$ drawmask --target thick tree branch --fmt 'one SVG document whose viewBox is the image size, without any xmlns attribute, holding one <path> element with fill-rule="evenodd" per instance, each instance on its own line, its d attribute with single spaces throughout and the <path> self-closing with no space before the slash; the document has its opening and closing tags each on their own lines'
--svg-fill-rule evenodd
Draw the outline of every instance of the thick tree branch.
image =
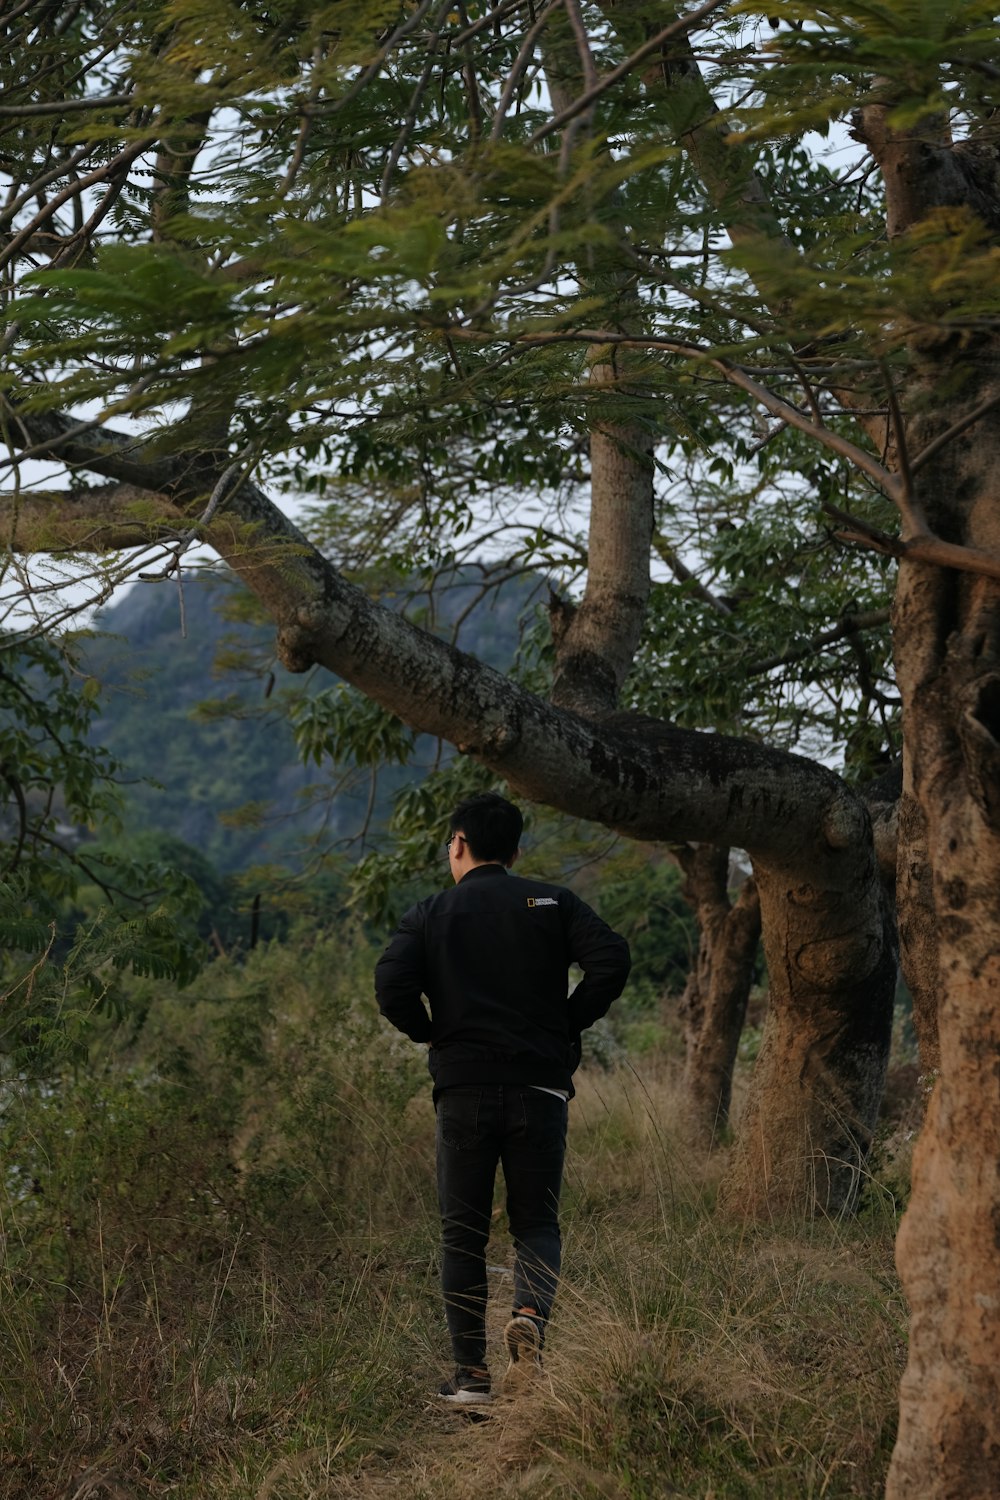
<svg viewBox="0 0 1000 1500">
<path fill-rule="evenodd" d="M 835 774 L 812 762 L 748 742 L 678 729 L 633 717 L 598 726 L 553 706 L 378 604 L 341 576 L 255 484 L 245 482 L 203 528 L 203 535 L 262 602 L 279 626 L 279 650 L 287 667 L 301 671 L 316 663 L 342 676 L 416 729 L 448 740 L 503 774 L 520 793 L 568 812 L 587 808 L 589 815 L 632 837 L 670 841 L 689 839 L 739 845 L 768 862 L 808 866 L 812 877 L 825 860 L 838 883 L 858 858 L 867 859 L 864 808 Z M 219 485 L 219 467 L 147 454 L 143 465 L 143 445 L 105 427 L 98 434 L 68 436 L 62 458 L 157 496 L 188 517 Z M 67 418 L 22 416 L 31 440 L 74 428 Z"/>
<path fill-rule="evenodd" d="M 841 510 L 825 501 L 822 509 L 845 525 L 843 529 L 835 533 L 838 540 L 863 546 L 896 559 L 920 562 L 990 578 L 1000 578 L 1000 558 L 975 548 L 946 542 L 929 534 L 908 540 L 884 532 L 857 517 Z"/>
</svg>

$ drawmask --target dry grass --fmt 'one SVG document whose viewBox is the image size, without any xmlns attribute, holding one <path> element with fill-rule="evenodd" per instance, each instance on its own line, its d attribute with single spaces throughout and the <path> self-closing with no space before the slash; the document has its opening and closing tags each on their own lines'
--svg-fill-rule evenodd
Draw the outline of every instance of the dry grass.
<svg viewBox="0 0 1000 1500">
<path fill-rule="evenodd" d="M 405 1496 L 409 1500 L 599 1500 L 873 1497 L 880 1492 L 891 1441 L 904 1338 L 902 1305 L 892 1268 L 892 1217 L 872 1210 L 853 1224 L 745 1226 L 713 1211 L 718 1161 L 698 1161 L 680 1142 L 670 1066 L 584 1075 L 572 1112 L 564 1214 L 564 1280 L 540 1379 L 503 1389 L 489 1421 L 474 1423 L 435 1402 L 431 1394 L 448 1362 L 438 1295 L 429 1089 L 387 1069 L 379 1034 L 302 1038 L 309 1014 L 268 1031 L 259 1090 L 249 1066 L 237 1077 L 123 1085 L 118 1073 L 11 1103 L 6 1116 L 7 1183 L 0 1276 L 0 1496 L 5 1500 L 324 1500 Z M 509 1295 L 509 1244 L 499 1212 L 492 1261 L 491 1344 L 499 1351 Z"/>
</svg>

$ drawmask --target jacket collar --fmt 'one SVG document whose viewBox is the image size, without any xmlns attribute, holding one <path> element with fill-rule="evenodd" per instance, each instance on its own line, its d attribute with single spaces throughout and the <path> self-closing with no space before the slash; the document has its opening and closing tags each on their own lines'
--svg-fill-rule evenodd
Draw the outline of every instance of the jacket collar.
<svg viewBox="0 0 1000 1500">
<path fill-rule="evenodd" d="M 500 875 L 506 876 L 509 872 L 503 865 L 494 862 L 490 862 L 475 866 L 467 872 L 458 883 L 459 885 L 477 877 Z"/>
</svg>

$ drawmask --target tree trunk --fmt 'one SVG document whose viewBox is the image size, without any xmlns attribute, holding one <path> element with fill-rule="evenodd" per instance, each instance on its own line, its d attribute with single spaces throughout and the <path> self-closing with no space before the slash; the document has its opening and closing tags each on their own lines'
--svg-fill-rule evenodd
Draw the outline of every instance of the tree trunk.
<svg viewBox="0 0 1000 1500">
<path fill-rule="evenodd" d="M 900 849 L 900 863 L 930 864 L 938 995 L 939 1074 L 914 1157 L 912 1195 L 897 1241 L 897 1263 L 912 1312 L 909 1357 L 900 1392 L 900 1425 L 886 1492 L 891 1500 L 986 1500 L 1000 1494 L 1000 899 L 1000 585 L 903 565 L 897 602 L 899 679 L 906 717 L 905 795 L 915 800 L 921 815 L 902 824 L 912 842 Z M 1000 420 L 979 422 L 974 441 L 965 440 L 946 465 L 937 465 L 927 509 L 944 507 L 963 540 L 1000 551 L 1000 519 L 994 498 L 1000 485 Z M 924 891 L 903 925 L 904 940 L 918 948 L 918 963 L 927 945 L 927 899 Z M 957 500 L 972 493 L 991 498 L 962 517 Z M 990 385 L 984 380 L 969 397 L 978 405 Z M 975 489 L 968 481 L 978 467 Z"/>
<path fill-rule="evenodd" d="M 888 1478 L 888 1500 L 986 1500 L 1000 1494 L 1000 818 L 1000 584 L 990 578 L 922 564 L 901 560 L 894 619 L 894 647 L 904 719 L 904 799 L 900 827 L 900 926 L 907 971 L 931 987 L 936 974 L 939 1074 L 913 1162 L 912 1197 L 897 1239 L 897 1262 L 912 1314 L 908 1363 L 901 1387 L 899 1431 Z M 969 335 L 956 364 L 957 334 L 940 302 L 914 336 L 902 466 L 908 469 L 904 540 L 926 533 L 997 556 L 1000 551 L 1000 341 L 985 328 Z M 900 129 L 885 104 L 866 109 L 858 130 L 878 160 L 886 186 L 888 231 L 902 257 L 914 228 L 957 213 L 994 238 L 1000 226 L 1000 159 L 991 135 L 953 145 L 944 121 L 932 116 Z M 921 995 L 924 1038 L 933 1033 L 932 1005 Z"/>
<path fill-rule="evenodd" d="M 928 854 L 923 811 L 911 791 L 900 797 L 897 849 L 897 901 L 903 974 L 912 998 L 912 1017 L 918 1044 L 921 1074 L 928 1080 L 939 1071 L 938 1004 L 940 988 L 936 913 L 933 892 L 933 877 Z"/>
<path fill-rule="evenodd" d="M 733 1073 L 748 1000 L 760 930 L 760 905 L 754 880 L 746 880 L 735 903 L 730 903 L 728 891 L 729 848 L 702 844 L 681 848 L 676 855 L 686 877 L 681 891 L 694 910 L 699 932 L 698 951 L 679 1007 L 685 1026 L 684 1090 L 688 1126 L 694 1145 L 708 1150 L 725 1131 L 729 1120 Z"/>
<path fill-rule="evenodd" d="M 590 438 L 591 495 L 587 581 L 581 603 L 573 609 L 556 601 L 550 610 L 556 651 L 551 701 L 589 717 L 599 717 L 617 708 L 619 691 L 633 664 L 645 621 L 650 587 L 649 561 L 653 524 L 653 465 L 651 436 L 637 425 L 596 423 Z M 620 379 L 614 350 L 593 353 L 590 374 L 591 388 L 616 390 Z"/>
<path fill-rule="evenodd" d="M 786 873 L 755 861 L 769 982 L 769 1006 L 763 1038 L 732 1163 L 722 1186 L 722 1201 L 734 1211 L 749 1212 L 811 1209 L 838 1214 L 853 1209 L 877 1116 L 887 1065 L 896 974 L 895 951 L 873 853 L 850 890 L 826 888 L 816 879 L 790 883 Z"/>
</svg>

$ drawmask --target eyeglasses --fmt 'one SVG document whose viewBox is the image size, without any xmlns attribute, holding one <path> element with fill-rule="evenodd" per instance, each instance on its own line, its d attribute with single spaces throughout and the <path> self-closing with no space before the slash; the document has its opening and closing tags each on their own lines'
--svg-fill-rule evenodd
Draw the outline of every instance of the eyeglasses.
<svg viewBox="0 0 1000 1500">
<path fill-rule="evenodd" d="M 445 841 L 445 848 L 450 854 L 451 847 L 455 839 L 460 836 L 457 832 L 452 832 Z"/>
</svg>

